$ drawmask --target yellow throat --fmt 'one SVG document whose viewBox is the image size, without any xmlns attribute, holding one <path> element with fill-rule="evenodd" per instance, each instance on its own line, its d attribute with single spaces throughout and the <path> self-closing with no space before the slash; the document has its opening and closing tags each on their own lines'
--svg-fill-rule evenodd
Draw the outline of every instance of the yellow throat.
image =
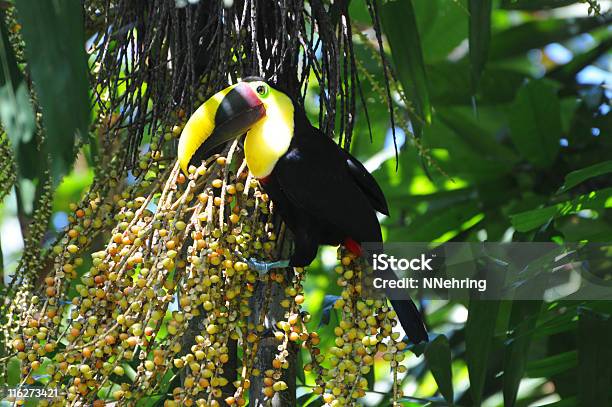
<svg viewBox="0 0 612 407">
<path fill-rule="evenodd" d="M 294 131 L 294 109 L 292 100 L 283 93 L 271 88 L 269 93 L 263 100 L 266 111 L 266 116 L 253 125 L 247 133 L 244 145 L 246 162 L 252 174 L 257 178 L 264 178 L 270 174 L 280 157 L 288 151 Z"/>
</svg>

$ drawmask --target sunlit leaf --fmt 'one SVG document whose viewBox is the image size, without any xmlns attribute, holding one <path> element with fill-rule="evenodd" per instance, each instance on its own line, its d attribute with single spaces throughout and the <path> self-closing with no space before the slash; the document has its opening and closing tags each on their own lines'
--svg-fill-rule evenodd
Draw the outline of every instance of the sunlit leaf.
<svg viewBox="0 0 612 407">
<path fill-rule="evenodd" d="M 500 7 L 502 8 L 516 10 L 538 10 L 547 9 L 566 6 L 572 4 L 577 3 L 579 0 L 502 0 Z"/>
<path fill-rule="evenodd" d="M 561 188 L 560 188 L 559 192 L 564 192 L 583 182 L 592 178 L 601 176 L 602 175 L 612 173 L 612 160 L 609 160 L 595 164 L 591 166 L 570 172 L 565 177 L 565 181 Z"/>
<path fill-rule="evenodd" d="M 544 224 L 557 217 L 572 214 L 585 209 L 603 209 L 612 207 L 612 187 L 592 192 L 580 196 L 570 201 L 559 203 L 553 206 L 544 207 L 511 215 L 511 220 L 513 225 L 518 231 L 523 232 L 530 231 Z"/>
</svg>

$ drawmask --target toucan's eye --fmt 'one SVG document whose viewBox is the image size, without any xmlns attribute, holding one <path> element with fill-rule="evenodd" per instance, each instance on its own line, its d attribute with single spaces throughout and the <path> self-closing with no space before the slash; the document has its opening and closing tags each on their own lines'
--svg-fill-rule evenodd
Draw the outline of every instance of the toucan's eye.
<svg viewBox="0 0 612 407">
<path fill-rule="evenodd" d="M 267 93 L 267 89 L 265 85 L 259 85 L 256 89 L 256 90 L 258 94 L 263 96 Z"/>
</svg>

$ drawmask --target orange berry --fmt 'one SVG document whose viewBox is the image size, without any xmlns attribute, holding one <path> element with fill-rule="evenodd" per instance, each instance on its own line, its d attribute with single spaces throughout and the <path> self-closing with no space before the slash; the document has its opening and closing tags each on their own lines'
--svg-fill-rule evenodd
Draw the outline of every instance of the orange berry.
<svg viewBox="0 0 612 407">
<path fill-rule="evenodd" d="M 25 349 L 25 345 L 23 341 L 21 339 L 17 339 L 13 341 L 13 348 L 16 350 L 21 352 L 22 351 Z"/>
</svg>

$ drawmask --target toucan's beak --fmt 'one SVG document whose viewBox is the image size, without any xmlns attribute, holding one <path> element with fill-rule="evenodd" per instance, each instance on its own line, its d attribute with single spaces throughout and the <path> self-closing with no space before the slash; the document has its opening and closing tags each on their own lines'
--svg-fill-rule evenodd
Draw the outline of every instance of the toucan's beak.
<svg viewBox="0 0 612 407">
<path fill-rule="evenodd" d="M 183 171 L 187 173 L 190 163 L 199 166 L 201 160 L 207 157 L 213 149 L 244 134 L 251 126 L 265 116 L 266 111 L 262 101 L 257 94 L 248 84 L 242 82 L 218 92 L 197 109 L 189 119 L 183 130 L 179 140 L 178 153 L 179 163 Z"/>
</svg>

